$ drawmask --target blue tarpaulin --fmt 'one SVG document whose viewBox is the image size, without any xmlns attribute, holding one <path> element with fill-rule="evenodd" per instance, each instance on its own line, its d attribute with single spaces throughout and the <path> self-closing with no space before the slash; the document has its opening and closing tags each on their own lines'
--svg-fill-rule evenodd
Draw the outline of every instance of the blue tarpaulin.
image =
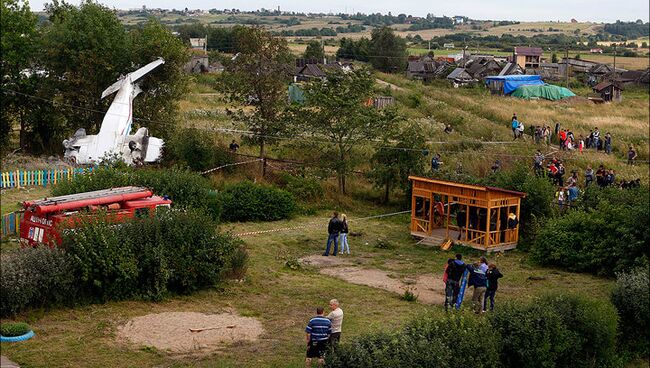
<svg viewBox="0 0 650 368">
<path fill-rule="evenodd" d="M 503 82 L 503 94 L 510 94 L 520 86 L 525 85 L 544 85 L 544 83 L 539 75 L 510 75 L 506 76 L 494 76 L 486 77 L 485 81 L 487 85 L 491 82 Z"/>
</svg>

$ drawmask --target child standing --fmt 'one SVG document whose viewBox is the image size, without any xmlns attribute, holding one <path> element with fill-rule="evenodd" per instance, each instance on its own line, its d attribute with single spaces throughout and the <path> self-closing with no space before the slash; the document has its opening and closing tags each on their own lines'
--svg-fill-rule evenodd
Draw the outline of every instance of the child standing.
<svg viewBox="0 0 650 368">
<path fill-rule="evenodd" d="M 340 240 L 341 248 L 341 252 L 342 254 L 346 252 L 347 251 L 348 256 L 350 253 L 350 251 L 347 236 L 349 231 L 348 227 L 347 218 L 345 214 L 342 214 L 342 229 L 340 233 L 341 238 Z"/>
</svg>

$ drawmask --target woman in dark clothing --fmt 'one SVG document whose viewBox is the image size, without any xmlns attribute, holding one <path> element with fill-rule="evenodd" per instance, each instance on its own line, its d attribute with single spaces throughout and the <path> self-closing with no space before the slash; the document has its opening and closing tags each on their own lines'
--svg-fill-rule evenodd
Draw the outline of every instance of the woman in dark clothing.
<svg viewBox="0 0 650 368">
<path fill-rule="evenodd" d="M 463 230 L 467 225 L 467 214 L 464 207 L 462 205 L 456 215 L 456 217 L 457 225 L 459 229 L 458 240 L 460 240 L 463 232 Z"/>
<path fill-rule="evenodd" d="M 498 279 L 504 276 L 500 272 L 496 267 L 495 263 L 490 263 L 488 266 L 488 270 L 486 273 L 488 284 L 486 291 L 483 307 L 483 311 L 486 311 L 487 307 L 488 299 L 490 302 L 490 311 L 493 311 L 494 307 L 494 300 L 496 292 L 498 288 Z"/>
</svg>

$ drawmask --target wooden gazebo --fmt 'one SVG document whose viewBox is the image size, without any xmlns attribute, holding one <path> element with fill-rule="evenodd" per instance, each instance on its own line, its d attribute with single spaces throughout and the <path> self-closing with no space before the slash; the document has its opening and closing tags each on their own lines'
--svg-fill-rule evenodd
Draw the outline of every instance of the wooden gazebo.
<svg viewBox="0 0 650 368">
<path fill-rule="evenodd" d="M 451 241 L 458 241 L 464 245 L 489 252 L 507 250 L 516 248 L 518 242 L 519 220 L 521 199 L 525 197 L 525 193 L 498 188 L 458 183 L 434 179 L 410 176 L 412 183 L 412 203 L 410 231 L 412 235 L 421 238 L 421 242 L 436 245 Z"/>
</svg>

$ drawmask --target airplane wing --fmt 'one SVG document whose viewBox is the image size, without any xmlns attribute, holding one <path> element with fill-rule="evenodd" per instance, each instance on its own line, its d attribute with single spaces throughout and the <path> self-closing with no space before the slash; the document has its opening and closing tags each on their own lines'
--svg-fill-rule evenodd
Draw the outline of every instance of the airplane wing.
<svg viewBox="0 0 650 368">
<path fill-rule="evenodd" d="M 158 57 L 158 59 L 133 72 L 122 78 L 104 90 L 100 98 L 103 99 L 106 97 L 119 90 L 124 82 L 130 77 L 131 83 L 136 81 L 160 65 L 164 64 L 164 59 Z"/>
</svg>

